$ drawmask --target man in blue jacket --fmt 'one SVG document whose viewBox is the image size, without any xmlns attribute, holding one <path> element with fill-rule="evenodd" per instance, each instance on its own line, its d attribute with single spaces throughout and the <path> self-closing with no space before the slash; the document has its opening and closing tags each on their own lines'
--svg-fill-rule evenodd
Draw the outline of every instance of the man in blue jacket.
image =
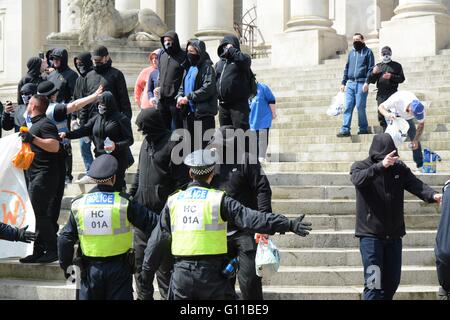
<svg viewBox="0 0 450 320">
<path fill-rule="evenodd" d="M 366 112 L 366 107 L 369 85 L 368 77 L 372 72 L 374 65 L 374 56 L 372 51 L 364 44 L 364 36 L 357 32 L 353 37 L 353 49 L 349 52 L 347 63 L 345 68 L 342 82 L 341 91 L 346 91 L 346 105 L 343 120 L 343 125 L 336 137 L 348 137 L 352 134 L 350 132 L 352 116 L 355 105 L 356 105 L 358 112 L 358 119 L 359 129 L 358 134 L 369 134 Z"/>
</svg>

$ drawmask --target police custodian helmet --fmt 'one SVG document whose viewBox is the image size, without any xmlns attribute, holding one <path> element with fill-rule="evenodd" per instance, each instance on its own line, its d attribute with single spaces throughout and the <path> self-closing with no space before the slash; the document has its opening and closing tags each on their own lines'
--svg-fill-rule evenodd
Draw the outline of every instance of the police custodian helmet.
<svg viewBox="0 0 450 320">
<path fill-rule="evenodd" d="M 201 176 L 206 175 L 210 173 L 214 170 L 217 159 L 215 149 L 198 150 L 188 155 L 185 159 L 184 164 L 189 167 L 194 175 Z"/>
<path fill-rule="evenodd" d="M 116 173 L 118 167 L 118 163 L 117 159 L 113 156 L 108 154 L 105 154 L 100 156 L 95 159 L 90 167 L 89 171 L 87 175 L 93 180 L 97 183 L 101 183 L 106 182 L 111 179 Z"/>
</svg>

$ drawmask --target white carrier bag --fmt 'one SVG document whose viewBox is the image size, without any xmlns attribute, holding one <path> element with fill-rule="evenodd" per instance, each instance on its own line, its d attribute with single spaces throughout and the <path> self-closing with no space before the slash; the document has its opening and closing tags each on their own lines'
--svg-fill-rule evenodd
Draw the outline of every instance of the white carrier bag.
<svg viewBox="0 0 450 320">
<path fill-rule="evenodd" d="M 259 277 L 266 277 L 278 271 L 280 263 L 280 255 L 278 249 L 272 240 L 268 238 L 268 241 L 259 241 L 257 248 L 256 257 L 255 259 L 256 273 Z"/>
<path fill-rule="evenodd" d="M 332 102 L 332 103 L 326 111 L 327 115 L 332 116 L 337 116 L 343 113 L 344 112 L 345 104 L 345 92 L 339 91 L 336 96 L 333 97 Z"/>
<path fill-rule="evenodd" d="M 398 117 L 394 120 L 388 121 L 388 125 L 386 131 L 384 132 L 390 134 L 393 140 L 396 147 L 396 148 L 400 148 L 401 146 L 405 141 L 406 140 L 408 131 L 410 127 L 409 123 L 404 119 L 399 117 Z"/>
</svg>

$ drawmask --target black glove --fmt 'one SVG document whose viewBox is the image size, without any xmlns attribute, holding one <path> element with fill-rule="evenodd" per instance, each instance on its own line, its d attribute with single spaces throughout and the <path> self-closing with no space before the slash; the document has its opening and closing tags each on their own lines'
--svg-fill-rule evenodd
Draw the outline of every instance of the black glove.
<svg viewBox="0 0 450 320">
<path fill-rule="evenodd" d="M 312 229 L 311 226 L 312 224 L 308 222 L 303 222 L 303 220 L 305 216 L 303 213 L 300 217 L 293 220 L 290 220 L 290 226 L 289 231 L 290 231 L 300 236 L 305 237 L 307 236 Z"/>
<path fill-rule="evenodd" d="M 20 132 L 19 135 L 24 143 L 32 143 L 33 139 L 34 141 L 34 136 L 29 132 Z"/>
<path fill-rule="evenodd" d="M 28 231 L 26 231 L 28 227 L 27 225 L 26 227 L 19 229 L 18 230 L 18 234 L 16 242 L 17 241 L 28 243 L 31 243 L 31 241 L 35 241 L 36 237 L 35 233 Z"/>
</svg>

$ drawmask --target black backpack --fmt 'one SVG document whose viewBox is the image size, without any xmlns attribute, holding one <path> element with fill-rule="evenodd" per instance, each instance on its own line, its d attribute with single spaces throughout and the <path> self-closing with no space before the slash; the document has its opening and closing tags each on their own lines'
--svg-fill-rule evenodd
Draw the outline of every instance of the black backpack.
<svg viewBox="0 0 450 320">
<path fill-rule="evenodd" d="M 256 96 L 257 92 L 257 83 L 256 76 L 251 69 L 250 67 L 248 73 L 248 77 L 250 92 L 250 96 L 249 98 L 251 99 Z"/>
</svg>

